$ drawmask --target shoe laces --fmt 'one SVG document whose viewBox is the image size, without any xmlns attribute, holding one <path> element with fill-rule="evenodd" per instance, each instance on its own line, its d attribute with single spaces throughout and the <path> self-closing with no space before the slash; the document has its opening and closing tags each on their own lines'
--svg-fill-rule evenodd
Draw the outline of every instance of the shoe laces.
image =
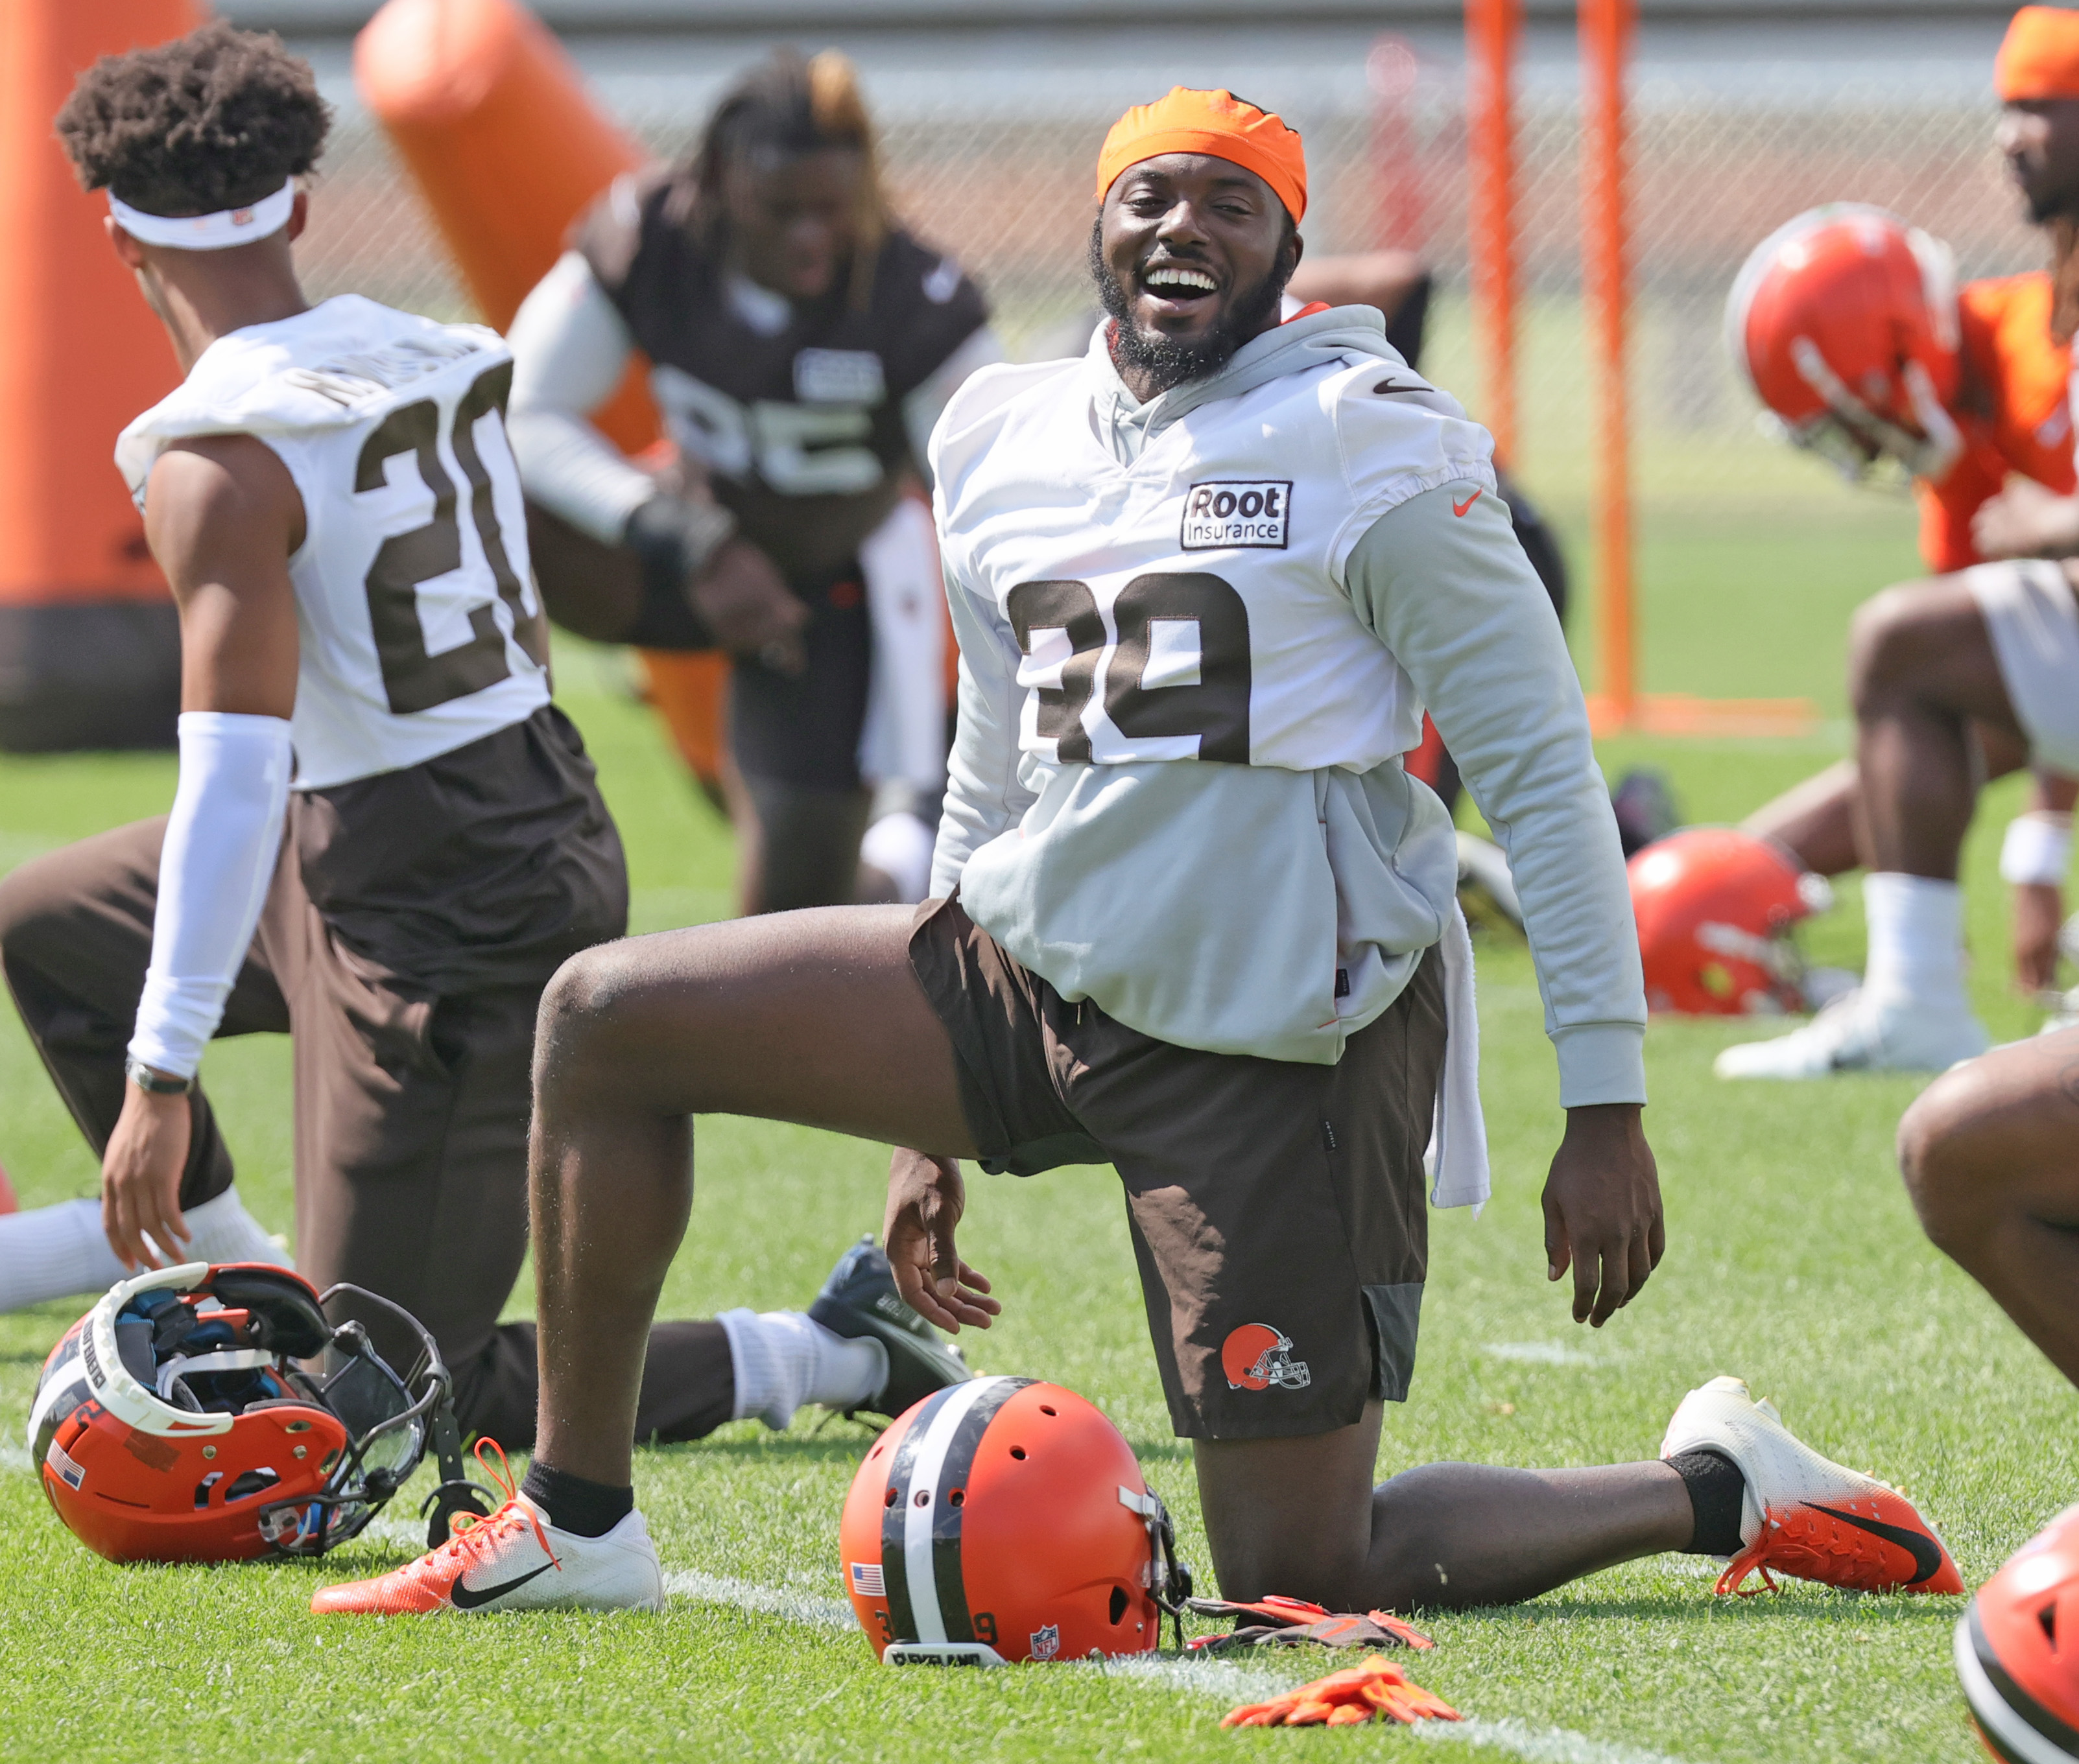
<svg viewBox="0 0 2079 1764">
<path fill-rule="evenodd" d="M 505 1453 L 496 1440 L 485 1437 L 478 1440 L 473 1452 L 481 1468 L 507 1498 L 489 1516 L 466 1512 L 454 1515 L 449 1539 L 420 1560 L 425 1569 L 454 1567 L 458 1574 L 483 1559 L 493 1547 L 524 1528 L 531 1528 L 544 1553 L 559 1570 L 562 1565 L 549 1540 L 539 1516 L 531 1505 L 521 1499 Z M 486 1448 L 497 1460 L 494 1465 Z"/>
<path fill-rule="evenodd" d="M 1760 1591 L 1780 1591 L 1769 1570 L 1772 1566 L 1792 1575 L 1842 1587 L 1872 1591 L 1900 1584 L 1884 1560 L 1882 1542 L 1875 1536 L 1802 1507 L 1765 1509 L 1757 1539 L 1732 1558 L 1715 1585 L 1718 1595 L 1751 1596 Z M 1763 1584 L 1759 1588 L 1744 1586 L 1748 1575 L 1759 1571 Z"/>
</svg>

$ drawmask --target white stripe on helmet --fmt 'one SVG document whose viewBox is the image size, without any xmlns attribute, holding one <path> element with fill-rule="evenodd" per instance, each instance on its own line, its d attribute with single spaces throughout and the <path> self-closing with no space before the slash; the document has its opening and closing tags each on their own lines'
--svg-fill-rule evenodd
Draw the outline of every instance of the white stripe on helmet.
<svg viewBox="0 0 2079 1764">
<path fill-rule="evenodd" d="M 939 1499 L 939 1483 L 948 1450 L 968 1412 L 989 1392 L 1010 1379 L 977 1378 L 957 1386 L 933 1418 L 918 1446 L 913 1465 L 905 1515 L 904 1559 L 916 1641 L 928 1643 L 947 1641 L 938 1597 L 933 1546 L 934 1522 Z M 920 1505 L 917 1499 L 919 1492 L 929 1497 Z"/>
</svg>

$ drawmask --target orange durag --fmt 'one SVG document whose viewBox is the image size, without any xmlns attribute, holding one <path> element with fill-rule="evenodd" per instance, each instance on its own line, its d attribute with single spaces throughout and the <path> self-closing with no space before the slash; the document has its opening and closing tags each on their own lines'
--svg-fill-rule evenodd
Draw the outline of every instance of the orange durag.
<svg viewBox="0 0 2079 1764">
<path fill-rule="evenodd" d="M 2079 98 L 2079 10 L 2048 6 L 2024 6 L 2015 13 L 1996 58 L 1994 77 L 1997 94 L 2004 102 Z"/>
<path fill-rule="evenodd" d="M 1100 151 L 1096 195 L 1101 203 L 1115 181 L 1131 166 L 1160 155 L 1177 153 L 1200 153 L 1224 159 L 1254 173 L 1270 186 L 1296 222 L 1303 217 L 1307 200 L 1306 166 L 1301 137 L 1278 119 L 1224 90 L 1208 91 L 1177 86 L 1157 102 L 1130 108 L 1111 129 Z"/>
</svg>

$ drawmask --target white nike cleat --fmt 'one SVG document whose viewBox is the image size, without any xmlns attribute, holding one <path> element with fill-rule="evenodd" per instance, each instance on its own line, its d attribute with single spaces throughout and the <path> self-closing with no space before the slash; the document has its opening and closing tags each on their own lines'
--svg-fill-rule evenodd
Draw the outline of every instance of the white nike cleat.
<svg viewBox="0 0 2079 1764">
<path fill-rule="evenodd" d="M 1782 1037 L 1726 1047 L 1717 1057 L 1713 1069 L 1720 1078 L 1811 1079 L 1851 1071 L 1940 1072 L 1985 1052 L 1991 1043 L 1985 1029 L 1968 1008 L 1932 1008 L 1905 1001 L 1876 1002 L 1859 989 L 1838 997 L 1808 1024 Z"/>
<path fill-rule="evenodd" d="M 1721 1594 L 1738 1592 L 1747 1575 L 1758 1569 L 1772 1591 L 1772 1570 L 1853 1591 L 1962 1593 L 1960 1574 L 1938 1536 L 1904 1496 L 1882 1482 L 1823 1457 L 1788 1432 L 1771 1402 L 1753 1400 L 1743 1380 L 1723 1374 L 1688 1394 L 1673 1415 L 1660 1448 L 1663 1460 L 1700 1448 L 1717 1451 L 1738 1467 L 1746 1482 L 1741 1520 L 1742 1553 L 1730 1560 L 1716 1588 Z"/>
<path fill-rule="evenodd" d="M 444 1545 L 401 1568 L 370 1579 L 322 1588 L 311 1600 L 313 1613 L 391 1615 L 563 1609 L 659 1611 L 665 1604 L 660 1564 L 642 1513 L 633 1511 L 603 1536 L 587 1537 L 559 1530 L 525 1496 L 515 1494 L 494 1513 L 461 1529 Z"/>
</svg>

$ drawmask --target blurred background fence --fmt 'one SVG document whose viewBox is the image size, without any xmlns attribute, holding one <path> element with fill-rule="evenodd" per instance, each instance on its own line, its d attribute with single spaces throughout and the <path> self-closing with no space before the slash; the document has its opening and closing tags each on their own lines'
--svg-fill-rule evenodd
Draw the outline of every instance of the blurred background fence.
<svg viewBox="0 0 2079 1764">
<path fill-rule="evenodd" d="M 1860 199 L 1893 207 L 1952 244 L 1965 274 L 2002 274 L 2038 265 L 2043 248 L 2021 218 L 1993 148 L 1991 107 L 1854 89 L 1733 98 L 1660 73 L 1633 91 L 1634 454 L 1642 504 L 1774 504 L 1781 497 L 1827 500 L 1820 474 L 1762 437 L 1721 345 L 1722 300 L 1738 264 L 1753 244 L 1799 209 L 1829 199 Z M 935 102 L 878 102 L 895 205 L 917 231 L 958 256 L 987 289 L 1014 352 L 1046 352 L 1090 303 L 1083 263 L 1094 149 L 1117 107 L 1056 96 L 1044 116 L 948 95 Z M 1404 246 L 1424 254 L 1440 277 L 1428 365 L 1432 375 L 1476 407 L 1479 381 L 1466 315 L 1465 115 L 1461 77 L 1389 36 L 1373 48 L 1366 90 L 1355 102 L 1286 98 L 1281 107 L 1307 139 L 1312 190 L 1305 235 L 1316 253 Z M 1521 465 L 1556 508 L 1577 505 L 1587 492 L 1582 426 L 1588 395 L 1581 324 L 1577 104 L 1534 93 L 1520 105 Z M 329 151 L 303 263 L 314 292 L 353 289 L 408 307 L 458 316 L 468 305 L 429 221 L 370 117 L 350 108 Z M 617 107 L 621 122 L 661 156 L 683 153 L 698 131 L 701 108 L 652 98 Z"/>
<path fill-rule="evenodd" d="M 1995 153 L 1989 61 L 2004 13 L 1973 3 L 1953 53 L 1901 4 L 1894 19 L 1877 8 L 1809 52 L 1794 23 L 1738 25 L 1644 48 L 1630 86 L 1632 258 L 1631 445 L 1644 633 L 1642 684 L 1725 696 L 1797 691 L 1838 706 L 1838 658 L 1830 654 L 1801 670 L 1763 633 L 1742 637 L 1739 615 L 1820 592 L 1845 605 L 1911 566 L 1910 515 L 1897 502 L 1848 489 L 1823 467 L 1763 435 L 1721 342 L 1723 298 L 1745 253 L 1792 214 L 1821 201 L 1851 199 L 1887 205 L 1949 241 L 1966 276 L 2014 273 L 2044 261 Z M 1422 253 L 1437 274 L 1424 370 L 1479 414 L 1483 376 L 1467 299 L 1466 79 L 1458 32 L 1449 25 L 1387 34 L 1343 31 L 1331 50 L 1290 47 L 1260 56 L 1088 32 L 1023 68 L 1003 54 L 968 73 L 958 36 L 920 34 L 916 52 L 870 45 L 860 56 L 897 210 L 927 240 L 956 255 L 983 283 L 1015 354 L 1058 353 L 1091 303 L 1083 267 L 1095 148 L 1119 109 L 1173 82 L 1225 83 L 1279 111 L 1306 135 L 1311 177 L 1307 246 L 1318 253 L 1401 245 Z M 1550 31 L 1528 62 L 1518 100 L 1518 474 L 1567 534 L 1584 577 L 1595 566 L 1587 523 L 1592 382 L 1582 307 L 1579 92 L 1570 34 Z M 319 64 L 341 112 L 302 260 L 314 293 L 351 290 L 450 317 L 468 305 L 428 220 L 372 119 L 353 101 L 341 40 Z M 650 55 L 636 44 L 595 82 L 604 105 L 660 156 L 684 152 L 726 79 L 765 45 L 739 29 L 726 50 Z M 1659 640 L 1713 598 L 1739 594 L 1722 643 L 1677 649 Z M 1849 532 L 1899 541 L 1883 562 L 1840 544 Z M 1592 611 L 1573 633 L 1591 674 Z M 843 31 L 784 33 L 810 49 Z M 596 73 L 603 53 L 576 39 L 581 63 Z"/>
</svg>

